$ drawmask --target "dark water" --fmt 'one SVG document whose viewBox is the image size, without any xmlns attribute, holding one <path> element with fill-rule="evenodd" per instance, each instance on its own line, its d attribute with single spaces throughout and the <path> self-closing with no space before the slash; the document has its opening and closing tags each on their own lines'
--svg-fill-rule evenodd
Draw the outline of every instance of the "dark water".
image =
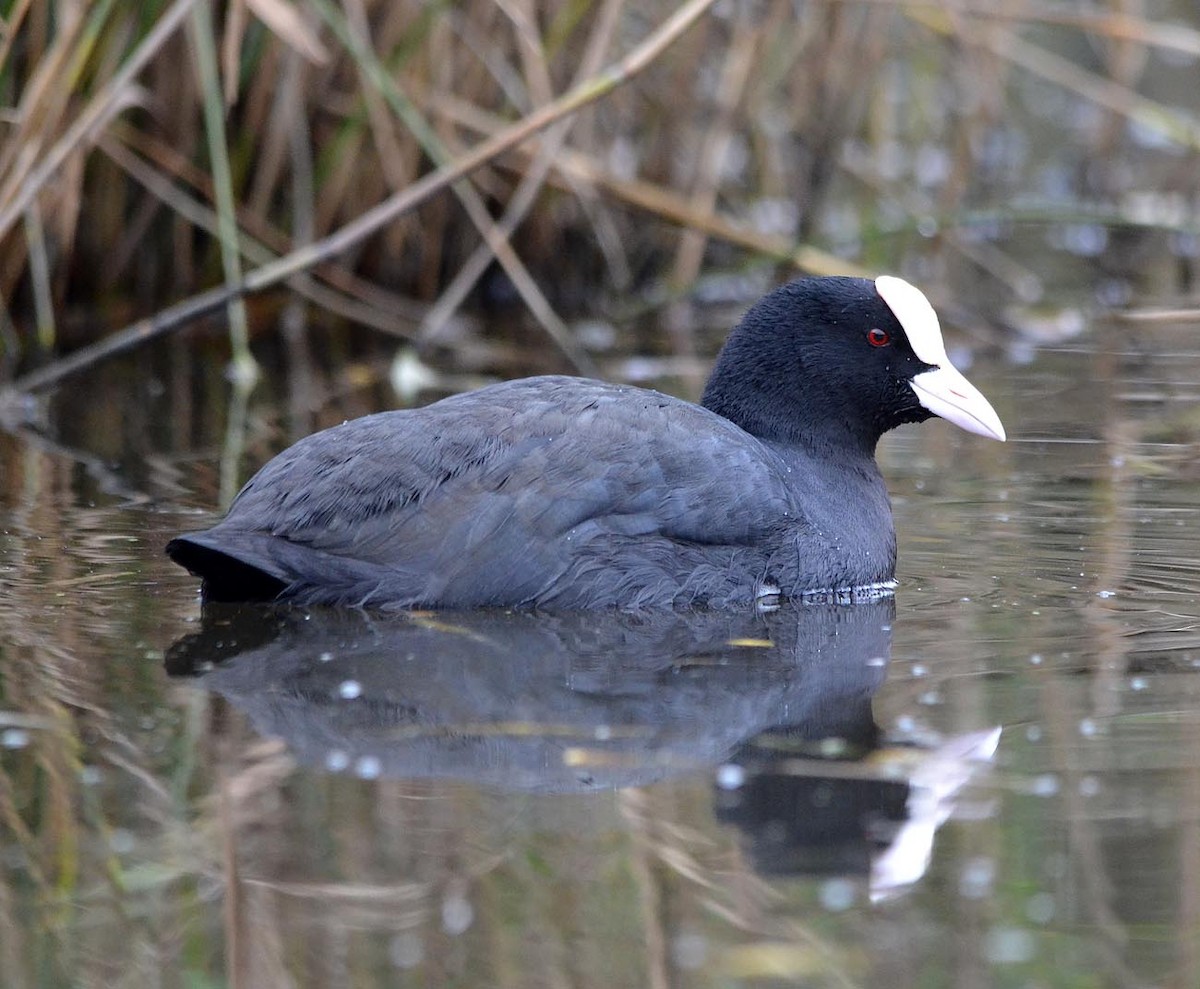
<svg viewBox="0 0 1200 989">
<path fill-rule="evenodd" d="M 200 525 L 220 497 L 222 461 L 242 475 L 292 435 L 391 400 L 369 374 L 318 381 L 313 403 L 279 404 L 267 384 L 230 433 L 219 381 L 188 385 L 186 346 L 102 368 L 55 398 L 45 428 L 0 433 L 0 836 L 0 965 L 5 985 L 326 986 L 463 985 L 1198 986 L 1200 973 L 1200 491 L 1196 482 L 1200 347 L 1190 326 L 1096 323 L 1074 341 L 979 361 L 970 372 L 1009 426 L 1009 444 L 990 444 L 937 421 L 891 435 L 882 450 L 901 537 L 900 586 L 893 602 L 668 619 L 209 612 L 202 621 L 193 582 L 160 555 L 169 534 Z"/>
</svg>

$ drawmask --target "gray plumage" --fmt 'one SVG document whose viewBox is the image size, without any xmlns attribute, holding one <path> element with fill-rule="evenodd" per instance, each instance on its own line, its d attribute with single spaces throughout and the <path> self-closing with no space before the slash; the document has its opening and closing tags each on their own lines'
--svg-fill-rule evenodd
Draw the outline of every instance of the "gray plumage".
<svg viewBox="0 0 1200 989">
<path fill-rule="evenodd" d="M 306 437 L 267 464 L 241 491 L 224 520 L 210 530 L 173 540 L 170 552 L 184 566 L 201 561 L 197 549 L 235 557 L 279 581 L 285 596 L 303 603 L 460 607 L 528 604 L 566 608 L 744 604 L 773 587 L 786 593 L 887 580 L 894 570 L 895 545 L 884 483 L 871 460 L 844 464 L 836 472 L 814 470 L 803 450 L 767 445 L 704 408 L 653 391 L 567 377 L 543 377 L 515 381 L 449 398 L 421 409 L 374 414 Z"/>
</svg>

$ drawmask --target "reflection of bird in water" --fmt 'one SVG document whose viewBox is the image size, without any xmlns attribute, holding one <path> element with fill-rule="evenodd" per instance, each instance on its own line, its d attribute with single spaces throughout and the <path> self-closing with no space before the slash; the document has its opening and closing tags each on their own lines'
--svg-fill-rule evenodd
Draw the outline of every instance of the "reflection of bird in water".
<svg viewBox="0 0 1200 989">
<path fill-rule="evenodd" d="M 748 833 L 755 859 L 764 871 L 864 873 L 874 863 L 887 863 L 880 841 L 904 834 L 909 823 L 928 820 L 926 854 L 945 801 L 926 814 L 916 780 L 966 782 L 948 748 L 944 758 L 914 749 L 881 750 L 870 699 L 885 678 L 895 601 L 889 599 L 854 605 L 809 603 L 762 613 L 545 614 L 491 611 L 391 615 L 254 606 L 206 607 L 200 632 L 181 639 L 168 651 L 167 670 L 221 694 L 247 715 L 262 734 L 283 739 L 301 764 L 368 777 L 456 779 L 512 790 L 564 793 L 641 785 L 689 773 L 716 774 L 718 812 Z M 891 874 L 915 860 L 907 852 Z"/>
<path fill-rule="evenodd" d="M 373 615 L 361 611 L 214 606 L 205 609 L 201 631 L 176 642 L 167 655 L 168 670 L 176 674 L 201 674 L 200 684 L 223 695 L 248 714 L 261 733 L 286 739 L 297 759 L 312 766 L 369 756 L 385 776 L 463 778 L 517 789 L 573 790 L 632 785 L 717 765 L 747 739 L 776 724 L 803 723 L 815 735 L 839 735 L 870 717 L 870 698 L 885 677 L 895 603 L 890 598 L 860 605 L 808 604 L 761 613 L 535 613 L 490 611 Z"/>
</svg>

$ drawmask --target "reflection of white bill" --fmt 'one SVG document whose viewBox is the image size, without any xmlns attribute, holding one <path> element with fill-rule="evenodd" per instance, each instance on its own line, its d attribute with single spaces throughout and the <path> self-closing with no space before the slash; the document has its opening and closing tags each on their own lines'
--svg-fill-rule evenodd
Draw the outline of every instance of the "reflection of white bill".
<svg viewBox="0 0 1200 989">
<path fill-rule="evenodd" d="M 991 763 L 997 749 L 1001 733 L 1000 726 L 985 730 L 954 736 L 923 756 L 908 779 L 910 789 L 906 807 L 909 818 L 898 830 L 887 848 L 872 862 L 870 888 L 871 902 L 879 902 L 900 894 L 922 877 L 930 864 L 935 831 L 955 812 L 957 796 L 983 764 Z"/>
</svg>

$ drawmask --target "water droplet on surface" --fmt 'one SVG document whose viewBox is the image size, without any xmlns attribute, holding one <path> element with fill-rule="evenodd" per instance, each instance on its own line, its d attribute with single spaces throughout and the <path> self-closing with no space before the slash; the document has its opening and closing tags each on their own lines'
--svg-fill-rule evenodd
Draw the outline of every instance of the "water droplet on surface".
<svg viewBox="0 0 1200 989">
<path fill-rule="evenodd" d="M 945 149 L 933 144 L 927 143 L 918 148 L 913 164 L 913 171 L 918 184 L 924 187 L 930 187 L 940 185 L 944 181 L 950 170 L 950 159 Z"/>
<path fill-rule="evenodd" d="M 722 789 L 729 790 L 740 788 L 745 783 L 746 775 L 744 767 L 731 763 L 719 766 L 716 773 L 716 785 Z"/>
<path fill-rule="evenodd" d="M 1098 727 L 1095 721 L 1090 718 L 1084 718 L 1079 723 L 1078 727 L 1079 733 L 1085 737 L 1092 737 L 1096 735 L 1098 731 Z"/>
<path fill-rule="evenodd" d="M 995 875 L 995 864 L 991 859 L 979 857 L 969 860 L 964 866 L 959 881 L 959 892 L 963 897 L 971 899 L 983 899 L 992 891 Z"/>
<path fill-rule="evenodd" d="M 451 895 L 446 898 L 442 905 L 442 927 L 445 932 L 453 936 L 462 934 L 471 926 L 474 916 L 473 907 L 467 899 L 460 895 Z"/>
<path fill-rule="evenodd" d="M 405 932 L 396 935 L 391 940 L 389 946 L 389 958 L 395 967 L 403 969 L 411 969 L 416 967 L 422 962 L 424 955 L 424 950 L 419 936 L 412 932 Z"/>
<path fill-rule="evenodd" d="M 377 756 L 367 755 L 359 758 L 356 763 L 354 771 L 357 776 L 362 779 L 375 779 L 379 777 L 382 768 L 381 761 Z"/>
<path fill-rule="evenodd" d="M 996 927 L 989 931 L 986 938 L 984 952 L 988 961 L 995 965 L 1024 963 L 1030 961 L 1036 955 L 1036 939 L 1031 931 L 1022 928 Z"/>
<path fill-rule="evenodd" d="M 0 746 L 10 749 L 18 749 L 26 747 L 29 743 L 30 737 L 28 731 L 22 728 L 7 728 L 0 735 Z"/>
<path fill-rule="evenodd" d="M 831 759 L 843 757 L 847 752 L 848 747 L 845 739 L 838 737 L 829 737 L 821 740 L 819 744 L 819 752 L 822 757 Z"/>
<path fill-rule="evenodd" d="M 346 769 L 350 763 L 350 759 L 348 754 L 341 750 L 332 750 L 326 755 L 325 762 L 326 769 L 332 772 L 340 772 Z"/>
<path fill-rule="evenodd" d="M 1103 225 L 1078 223 L 1080 224 L 1066 224 L 1059 227 L 1052 227 L 1049 239 L 1053 246 L 1080 257 L 1095 257 L 1103 253 L 1108 244 L 1108 231 Z"/>
<path fill-rule="evenodd" d="M 1039 776 L 1034 779 L 1032 784 L 1031 791 L 1035 796 L 1046 797 L 1055 795 L 1059 792 L 1060 784 L 1058 777 L 1054 774 L 1048 773 Z"/>
<path fill-rule="evenodd" d="M 618 338 L 617 330 L 611 323 L 596 319 L 589 319 L 576 322 L 572 327 L 573 334 L 583 347 L 595 351 L 607 351 L 616 345 Z"/>
<path fill-rule="evenodd" d="M 857 891 L 854 884 L 850 880 L 839 878 L 828 880 L 821 885 L 819 892 L 819 899 L 822 906 L 827 910 L 835 912 L 844 911 L 853 905 L 857 897 Z"/>
<path fill-rule="evenodd" d="M 338 695 L 344 699 L 355 699 L 359 697 L 363 691 L 360 683 L 354 680 L 347 680 L 338 685 Z"/>
</svg>

